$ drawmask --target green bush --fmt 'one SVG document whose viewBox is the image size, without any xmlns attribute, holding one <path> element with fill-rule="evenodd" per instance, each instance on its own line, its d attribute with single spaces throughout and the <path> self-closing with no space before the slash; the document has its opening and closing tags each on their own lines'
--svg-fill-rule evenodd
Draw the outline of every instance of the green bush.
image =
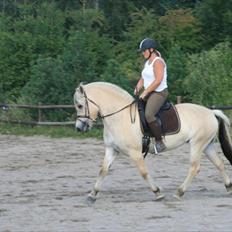
<svg viewBox="0 0 232 232">
<path fill-rule="evenodd" d="M 184 87 L 188 93 L 187 97 L 189 101 L 210 106 L 211 105 L 232 105 L 232 55 L 232 51 L 231 47 L 229 43 L 221 43 L 216 46 L 212 49 L 208 51 L 203 51 L 202 53 L 198 54 L 191 55 L 187 64 L 187 70 L 188 74 L 185 80 Z"/>
<path fill-rule="evenodd" d="M 174 103 L 176 100 L 176 96 L 185 96 L 186 92 L 185 88 L 183 86 L 184 81 L 187 74 L 186 65 L 188 58 L 188 54 L 187 54 L 182 50 L 180 46 L 176 45 L 171 48 L 169 52 L 169 56 L 166 62 L 167 64 L 168 79 L 168 83 L 169 93 L 170 93 L 169 97 Z"/>
<path fill-rule="evenodd" d="M 73 95 L 78 84 L 83 81 L 88 82 L 98 81 L 101 80 L 101 76 L 102 66 L 106 65 L 109 54 L 111 51 L 110 47 L 111 45 L 107 39 L 99 36 L 96 32 L 75 32 L 71 35 L 67 45 L 66 51 L 61 55 L 56 58 L 40 58 L 31 70 L 31 77 L 21 92 L 21 94 L 26 103 L 35 104 L 73 104 Z M 56 111 L 46 111 L 44 115 L 45 119 L 59 120 L 70 119 L 70 118 L 74 112 L 73 110 L 60 110 Z"/>
</svg>

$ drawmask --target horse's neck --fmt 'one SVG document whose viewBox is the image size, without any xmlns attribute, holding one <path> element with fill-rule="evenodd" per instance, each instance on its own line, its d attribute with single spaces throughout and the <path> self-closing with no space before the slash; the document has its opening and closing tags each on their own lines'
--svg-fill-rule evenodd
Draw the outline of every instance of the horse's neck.
<svg viewBox="0 0 232 232">
<path fill-rule="evenodd" d="M 133 101 L 133 98 L 128 94 L 129 95 L 124 95 L 119 92 L 119 94 L 117 91 L 106 88 L 98 88 L 96 92 L 96 90 L 89 90 L 89 98 L 95 102 L 97 103 L 97 104 L 100 108 L 102 112 L 102 113 L 107 114 L 124 107 L 125 106 L 129 104 Z"/>
</svg>

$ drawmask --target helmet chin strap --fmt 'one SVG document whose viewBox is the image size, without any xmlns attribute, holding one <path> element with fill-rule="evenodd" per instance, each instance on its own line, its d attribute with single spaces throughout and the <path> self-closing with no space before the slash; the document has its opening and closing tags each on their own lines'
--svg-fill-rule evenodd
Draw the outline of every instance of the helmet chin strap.
<svg viewBox="0 0 232 232">
<path fill-rule="evenodd" d="M 155 53 L 154 50 L 152 51 L 151 52 L 149 48 L 149 57 L 145 59 L 148 60 L 149 60 L 153 52 L 154 53 Z"/>
</svg>

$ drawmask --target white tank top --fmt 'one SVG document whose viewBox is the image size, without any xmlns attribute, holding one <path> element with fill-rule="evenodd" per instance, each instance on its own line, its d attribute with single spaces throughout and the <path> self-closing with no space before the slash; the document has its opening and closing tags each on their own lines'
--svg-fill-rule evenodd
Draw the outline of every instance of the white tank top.
<svg viewBox="0 0 232 232">
<path fill-rule="evenodd" d="M 167 88 L 167 71 L 166 64 L 162 58 L 160 57 L 156 57 L 149 65 L 149 60 L 146 61 L 144 67 L 144 69 L 142 71 L 142 76 L 144 83 L 144 88 L 147 89 L 148 87 L 155 79 L 156 78 L 153 69 L 153 65 L 155 61 L 159 59 L 160 60 L 164 63 L 164 75 L 162 80 L 160 84 L 155 90 L 156 92 L 160 92 Z"/>
</svg>

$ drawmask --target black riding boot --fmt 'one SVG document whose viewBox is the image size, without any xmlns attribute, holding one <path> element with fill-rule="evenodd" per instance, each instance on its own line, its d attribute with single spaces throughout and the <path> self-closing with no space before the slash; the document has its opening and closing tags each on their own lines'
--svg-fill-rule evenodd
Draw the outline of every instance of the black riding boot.
<svg viewBox="0 0 232 232">
<path fill-rule="evenodd" d="M 155 146 L 154 149 L 155 147 L 155 152 L 158 153 L 163 151 L 167 148 L 166 147 L 162 140 L 162 133 L 161 128 L 158 122 L 156 121 L 154 121 L 148 124 L 152 134 L 155 138 L 156 142 Z"/>
</svg>

